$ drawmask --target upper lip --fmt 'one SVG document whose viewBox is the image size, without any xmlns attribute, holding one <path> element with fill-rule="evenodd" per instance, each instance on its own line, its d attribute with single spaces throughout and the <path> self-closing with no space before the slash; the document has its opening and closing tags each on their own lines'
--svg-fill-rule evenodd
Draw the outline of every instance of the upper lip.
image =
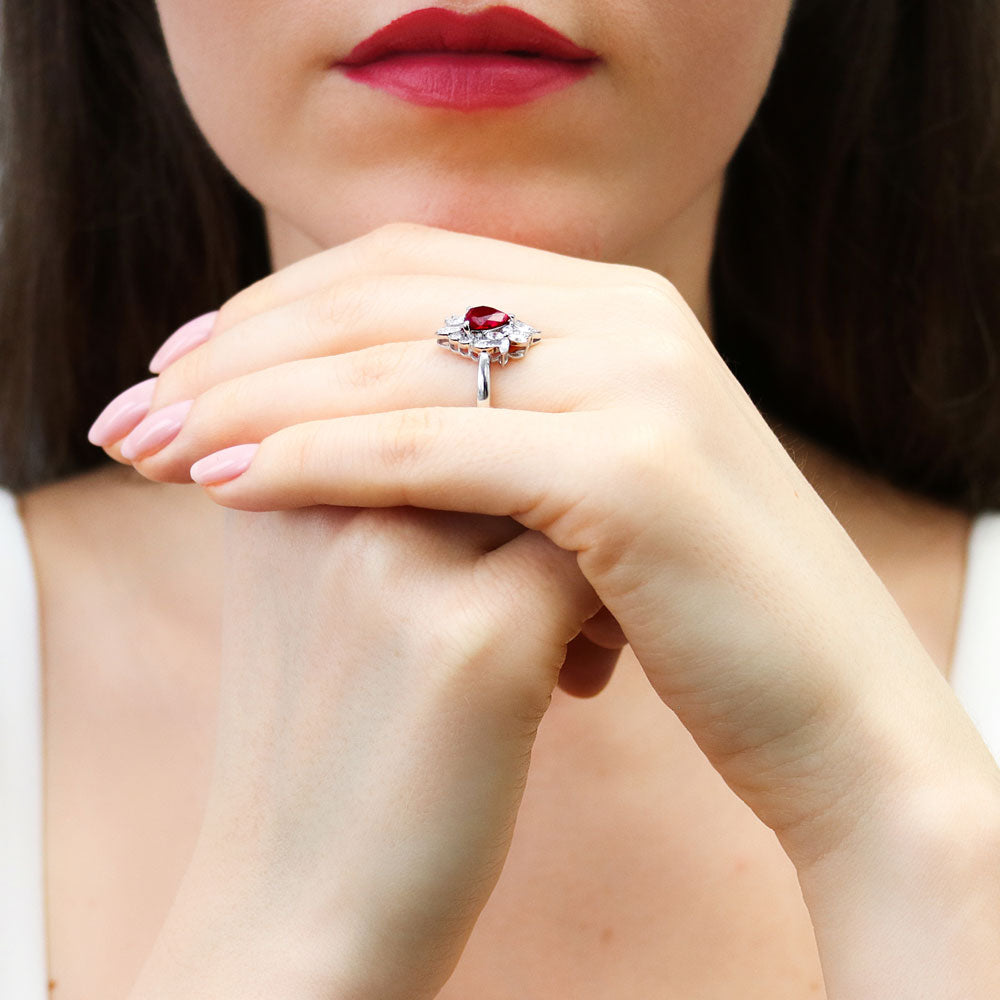
<svg viewBox="0 0 1000 1000">
<path fill-rule="evenodd" d="M 582 60 L 595 58 L 596 53 L 580 47 L 544 22 L 520 9 L 503 5 L 468 14 L 438 7 L 424 8 L 405 14 L 379 29 L 352 49 L 340 62 L 347 65 L 367 63 L 392 53 L 437 51 L 470 52 L 510 52 L 527 53 L 565 60 Z"/>
</svg>

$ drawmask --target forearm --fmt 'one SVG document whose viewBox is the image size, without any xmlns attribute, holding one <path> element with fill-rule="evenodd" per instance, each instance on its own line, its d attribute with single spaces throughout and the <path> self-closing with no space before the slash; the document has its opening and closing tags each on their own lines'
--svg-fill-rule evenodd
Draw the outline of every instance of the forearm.
<svg viewBox="0 0 1000 1000">
<path fill-rule="evenodd" d="M 813 922 L 829 1000 L 993 1000 L 1000 995 L 1000 789 L 988 779 L 981 783 L 926 786 L 894 801 L 893 807 L 859 828 L 853 841 L 799 872 L 800 885 Z"/>
<path fill-rule="evenodd" d="M 429 978 L 425 954 L 410 949 L 405 934 L 393 934 L 374 919 L 374 910 L 363 911 L 373 893 L 350 886 L 342 893 L 344 904 L 337 904 L 320 875 L 308 883 L 289 877 L 281 865 L 240 850 L 223 828 L 207 823 L 153 948 L 126 1000 L 401 1000 L 432 1000 L 441 989 L 442 980 Z M 431 976 L 440 977 L 442 962 L 431 963 Z"/>
<path fill-rule="evenodd" d="M 297 967 L 297 958 L 294 948 L 282 953 L 280 949 L 256 947 L 234 935 L 219 937 L 200 928 L 193 917 L 186 927 L 178 926 L 176 921 L 165 928 L 128 995 L 128 1000 L 189 1000 L 196 997 L 206 1000 L 340 1000 L 330 993 L 321 991 L 319 984 L 309 981 L 305 971 Z"/>
<path fill-rule="evenodd" d="M 150 955 L 128 995 L 128 1000 L 275 1000 L 347 1000 L 346 995 L 338 996 L 329 978 L 332 955 L 317 956 L 307 937 L 271 910 L 235 896 L 225 881 L 195 865 L 188 871 Z"/>
</svg>

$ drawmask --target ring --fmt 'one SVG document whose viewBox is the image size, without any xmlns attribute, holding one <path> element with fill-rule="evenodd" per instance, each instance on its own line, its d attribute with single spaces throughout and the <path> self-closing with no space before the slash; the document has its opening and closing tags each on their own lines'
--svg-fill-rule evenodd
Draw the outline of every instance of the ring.
<svg viewBox="0 0 1000 1000">
<path fill-rule="evenodd" d="M 446 318 L 445 325 L 436 331 L 437 343 L 465 357 L 478 360 L 477 393 L 477 406 L 490 406 L 490 365 L 493 359 L 499 359 L 500 365 L 506 365 L 509 359 L 523 357 L 531 345 L 541 340 L 538 330 L 495 308 L 486 306 L 476 306 L 468 309 L 463 316 L 453 315 Z"/>
</svg>

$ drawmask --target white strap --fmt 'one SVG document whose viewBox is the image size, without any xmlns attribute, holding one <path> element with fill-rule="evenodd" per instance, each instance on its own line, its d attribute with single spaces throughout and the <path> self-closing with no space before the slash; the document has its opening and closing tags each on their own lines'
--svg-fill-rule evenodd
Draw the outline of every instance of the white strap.
<svg viewBox="0 0 1000 1000">
<path fill-rule="evenodd" d="M 951 685 L 996 759 L 1000 764 L 1000 510 L 980 513 L 974 521 L 970 537 L 965 587 L 950 675 Z"/>
<path fill-rule="evenodd" d="M 41 677 L 39 648 L 40 638 L 34 567 L 14 495 L 0 488 L 0 887 L 0 997 L 21 1000 L 48 1000 L 48 984 L 44 910 L 42 720 Z"/>
</svg>

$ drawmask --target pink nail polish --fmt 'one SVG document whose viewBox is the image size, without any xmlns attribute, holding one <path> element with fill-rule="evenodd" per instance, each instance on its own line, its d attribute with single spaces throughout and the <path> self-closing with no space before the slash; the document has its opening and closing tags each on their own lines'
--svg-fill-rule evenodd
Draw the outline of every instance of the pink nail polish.
<svg viewBox="0 0 1000 1000">
<path fill-rule="evenodd" d="M 92 425 L 88 432 L 88 439 L 92 444 L 102 447 L 108 446 L 130 432 L 134 426 L 146 416 L 151 405 L 157 379 L 153 377 L 130 387 L 122 392 L 107 405 Z"/>
<path fill-rule="evenodd" d="M 259 442 L 228 447 L 209 455 L 192 464 L 189 475 L 193 481 L 201 485 L 213 485 L 233 479 L 245 472 L 259 447 Z"/>
<path fill-rule="evenodd" d="M 149 370 L 156 373 L 162 372 L 166 367 L 210 337 L 214 323 L 219 311 L 215 310 L 194 318 L 183 325 L 167 338 L 154 355 L 149 365 Z"/>
<path fill-rule="evenodd" d="M 177 435 L 190 408 L 193 404 L 193 400 L 185 400 L 161 408 L 146 416 L 123 441 L 120 448 L 122 457 L 130 461 L 158 450 L 170 442 Z"/>
</svg>

